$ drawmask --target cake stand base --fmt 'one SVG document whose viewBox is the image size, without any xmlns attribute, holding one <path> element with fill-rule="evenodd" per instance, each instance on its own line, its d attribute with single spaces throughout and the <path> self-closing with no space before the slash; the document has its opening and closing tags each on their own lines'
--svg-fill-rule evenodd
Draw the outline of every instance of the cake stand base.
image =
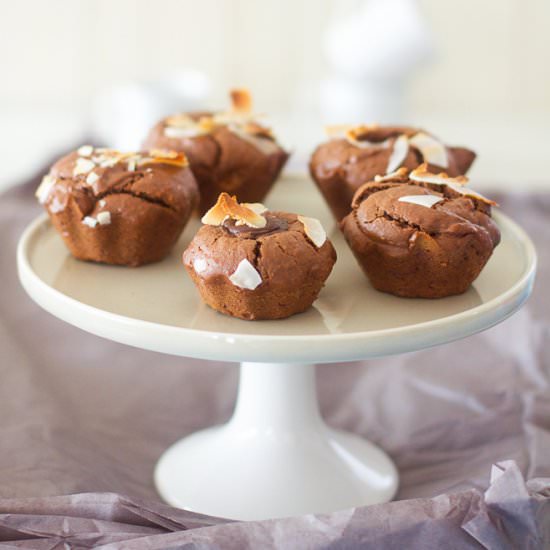
<svg viewBox="0 0 550 550">
<path fill-rule="evenodd" d="M 155 483 L 160 494 L 170 505 L 206 514 L 240 520 L 255 520 L 311 513 L 319 513 L 389 501 L 396 494 L 398 475 L 394 464 L 383 451 L 367 441 L 352 434 L 331 429 L 324 424 L 319 413 L 316 390 L 314 365 L 261 363 L 242 363 L 237 405 L 232 419 L 225 425 L 198 432 L 176 443 L 163 454 L 156 466 Z"/>
</svg>

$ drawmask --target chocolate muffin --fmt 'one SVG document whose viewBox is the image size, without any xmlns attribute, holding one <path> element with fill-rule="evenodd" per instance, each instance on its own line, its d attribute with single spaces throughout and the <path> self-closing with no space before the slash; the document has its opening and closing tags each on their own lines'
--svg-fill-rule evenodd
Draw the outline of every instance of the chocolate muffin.
<svg viewBox="0 0 550 550">
<path fill-rule="evenodd" d="M 336 253 L 318 220 L 284 212 L 270 212 L 261 204 L 239 204 L 234 197 L 222 192 L 215 206 L 206 213 L 202 220 L 205 225 L 199 230 L 183 255 L 184 265 L 197 286 L 202 298 L 209 306 L 222 313 L 248 320 L 285 318 L 308 309 L 316 299 L 331 271 L 336 260 Z"/>
<path fill-rule="evenodd" d="M 55 162 L 37 190 L 36 196 L 46 209 L 54 226 L 61 235 L 72 255 L 79 259 L 118 265 L 136 266 L 158 261 L 165 257 L 175 243 L 198 203 L 198 188 L 184 153 L 155 150 L 138 153 L 123 153 L 108 149 L 84 146 Z"/>
<path fill-rule="evenodd" d="M 372 126 L 334 127 L 328 129 L 333 139 L 318 146 L 312 155 L 309 166 L 311 175 L 337 220 L 341 220 L 351 210 L 351 201 L 355 192 L 364 183 L 373 180 L 375 176 L 391 173 L 401 167 L 405 167 L 411 170 L 426 162 L 432 170 L 444 170 L 451 176 L 466 174 L 476 156 L 474 152 L 461 147 L 448 147 L 430 134 L 418 128 L 370 125 Z"/>
<path fill-rule="evenodd" d="M 252 101 L 249 92 L 245 90 L 231 91 L 232 107 L 228 112 L 208 113 L 186 113 L 168 117 L 160 121 L 153 127 L 145 141 L 144 148 L 163 148 L 185 152 L 199 185 L 201 214 L 212 207 L 221 191 L 236 195 L 241 202 L 257 202 L 263 200 L 277 178 L 288 158 L 288 153 L 279 145 L 270 129 L 258 123 L 252 113 Z"/>
<path fill-rule="evenodd" d="M 438 298 L 463 293 L 478 276 L 500 240 L 500 232 L 491 218 L 491 205 L 496 204 L 465 186 L 467 179 L 463 176 L 453 178 L 444 173 L 432 174 L 424 163 L 408 175 L 405 168 L 360 186 L 353 199 L 352 210 L 340 224 L 344 235 L 362 269 L 376 289 L 399 296 L 415 298 Z"/>
</svg>

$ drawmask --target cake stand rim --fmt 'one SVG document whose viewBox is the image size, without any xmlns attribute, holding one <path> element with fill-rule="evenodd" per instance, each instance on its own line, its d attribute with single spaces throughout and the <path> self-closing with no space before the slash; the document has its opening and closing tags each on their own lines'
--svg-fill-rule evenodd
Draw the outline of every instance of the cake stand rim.
<svg viewBox="0 0 550 550">
<path fill-rule="evenodd" d="M 499 225 L 507 225 L 522 248 L 525 258 L 525 268 L 514 284 L 504 292 L 483 303 L 458 313 L 427 321 L 398 327 L 346 333 L 288 335 L 250 334 L 209 331 L 163 324 L 118 314 L 87 304 L 69 296 L 49 285 L 32 268 L 29 256 L 29 250 L 36 235 L 51 223 L 47 214 L 43 213 L 32 221 L 21 235 L 17 249 L 17 265 L 20 281 L 31 298 L 46 311 L 72 325 L 99 336 L 131 346 L 173 355 L 237 362 L 243 361 L 294 362 L 289 358 L 297 354 L 283 350 L 274 356 L 271 350 L 264 360 L 259 353 L 235 352 L 235 344 L 260 346 L 270 342 L 287 342 L 293 345 L 330 342 L 320 351 L 318 347 L 296 358 L 296 362 L 319 362 L 350 361 L 423 349 L 462 338 L 489 328 L 504 320 L 520 308 L 530 295 L 537 269 L 537 256 L 535 246 L 526 232 L 519 224 L 501 212 L 495 212 L 494 217 Z M 200 339 L 204 344 L 195 345 L 195 349 L 179 352 L 149 343 L 141 342 L 139 337 L 120 338 L 101 326 L 94 330 L 83 321 L 82 315 L 108 322 L 119 327 L 124 332 L 132 325 L 141 332 L 164 332 L 166 336 L 185 336 L 187 340 Z M 334 344 L 366 343 L 386 339 L 394 339 L 398 336 L 407 336 L 407 343 L 395 347 L 395 351 L 384 345 L 374 346 L 371 351 L 362 347 L 334 353 Z M 433 338 L 415 343 L 415 337 L 436 327 L 441 334 L 439 338 Z M 220 350 L 212 351 L 211 345 L 222 342 Z M 464 328 L 453 333 L 452 326 L 461 324 Z M 444 335 L 446 327 L 450 332 Z M 198 350 L 201 346 L 209 349 Z M 67 307 L 69 312 L 62 312 Z M 471 321 L 471 328 L 466 327 Z"/>
</svg>

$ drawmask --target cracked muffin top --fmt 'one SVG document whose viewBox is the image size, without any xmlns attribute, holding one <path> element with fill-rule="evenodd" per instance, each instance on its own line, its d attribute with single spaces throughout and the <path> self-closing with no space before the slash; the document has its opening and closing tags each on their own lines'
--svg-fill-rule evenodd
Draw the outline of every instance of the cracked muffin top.
<svg viewBox="0 0 550 550">
<path fill-rule="evenodd" d="M 368 125 L 370 126 L 341 126 L 327 128 L 330 140 L 318 146 L 311 157 L 309 167 L 312 176 L 337 219 L 341 219 L 349 212 L 352 198 L 356 190 L 364 183 L 373 180 L 375 176 L 391 173 L 401 167 L 411 170 L 426 162 L 433 169 L 444 170 L 452 176 L 466 173 L 475 159 L 475 153 L 465 148 L 448 146 L 429 133 L 417 128 L 409 127 Z"/>
<path fill-rule="evenodd" d="M 36 192 L 37 199 L 45 208 L 53 225 L 61 236 L 72 255 L 78 259 L 116 265 L 137 266 L 162 260 L 170 251 L 198 203 L 199 197 L 197 184 L 183 153 L 156 150 L 127 153 L 86 145 L 58 160 L 43 179 Z"/>
<path fill-rule="evenodd" d="M 358 189 L 352 201 L 352 211 L 342 222 L 342 228 L 349 233 L 355 227 L 365 235 L 382 245 L 409 248 L 416 235 L 422 233 L 432 237 L 451 236 L 459 237 L 475 233 L 493 249 L 500 241 L 500 232 L 491 217 L 491 206 L 495 203 L 465 186 L 468 179 L 462 176 L 453 178 L 444 173 L 434 174 L 428 171 L 427 165 L 423 164 L 409 174 L 404 168 L 365 184 Z"/>
<path fill-rule="evenodd" d="M 452 176 L 465 174 L 475 159 L 475 153 L 465 148 L 448 146 L 429 133 L 419 128 L 402 126 L 388 126 L 368 125 L 370 126 L 332 127 L 327 128 L 331 140 L 318 146 L 312 158 L 312 168 L 319 172 L 319 176 L 325 176 L 337 168 L 350 171 L 349 177 L 361 179 L 362 184 L 377 175 L 383 175 L 393 172 L 402 166 L 412 169 L 423 163 L 444 169 Z M 363 170 L 371 175 L 359 173 Z"/>
<path fill-rule="evenodd" d="M 196 185 L 184 154 L 171 151 L 155 150 L 143 152 L 122 153 L 113 149 L 97 148 L 86 145 L 60 159 L 53 165 L 37 190 L 36 196 L 51 214 L 56 214 L 65 210 L 70 202 L 75 202 L 84 219 L 96 208 L 97 203 L 113 195 L 130 196 L 145 202 L 157 205 L 184 215 L 197 201 L 190 195 L 190 188 L 196 193 Z"/>
<path fill-rule="evenodd" d="M 413 298 L 441 298 L 465 292 L 480 273 L 500 240 L 500 231 L 491 218 L 491 206 L 495 203 L 466 186 L 467 178 L 463 176 L 451 177 L 444 173 L 431 173 L 426 163 L 409 173 L 405 168 L 385 176 L 381 176 L 359 188 L 352 201 L 352 210 L 341 223 L 342 231 L 354 255 L 373 286 L 378 290 L 399 296 Z"/>
<path fill-rule="evenodd" d="M 273 288 L 292 289 L 298 284 L 307 284 L 319 279 L 324 281 L 330 272 L 336 259 L 336 253 L 319 221 L 315 219 L 285 212 L 268 211 L 262 204 L 239 204 L 234 197 L 222 192 L 216 204 L 202 219 L 204 225 L 198 232 L 184 254 L 184 263 L 191 272 L 202 279 L 213 279 L 220 277 L 227 279 L 236 287 L 253 290 L 260 286 Z"/>
<path fill-rule="evenodd" d="M 181 113 L 167 117 L 158 122 L 152 130 L 145 143 L 146 146 L 161 146 L 168 149 L 179 150 L 184 150 L 192 164 L 213 165 L 220 161 L 220 152 L 228 137 L 237 137 L 251 145 L 266 155 L 279 152 L 281 148 L 277 143 L 271 129 L 258 123 L 255 116 L 252 112 L 252 100 L 248 90 L 233 90 L 230 94 L 232 105 L 230 111 L 214 112 L 197 112 Z"/>
<path fill-rule="evenodd" d="M 221 192 L 226 192 L 237 195 L 242 202 L 257 202 L 263 199 L 278 176 L 288 157 L 288 153 L 278 144 L 270 128 L 258 123 L 257 117 L 252 111 L 252 99 L 247 90 L 233 90 L 231 94 L 232 106 L 228 111 L 183 113 L 167 117 L 158 122 L 150 131 L 144 143 L 145 148 L 158 147 L 185 152 L 195 176 L 198 182 L 201 195 L 200 212 L 204 213 L 213 205 Z"/>
</svg>

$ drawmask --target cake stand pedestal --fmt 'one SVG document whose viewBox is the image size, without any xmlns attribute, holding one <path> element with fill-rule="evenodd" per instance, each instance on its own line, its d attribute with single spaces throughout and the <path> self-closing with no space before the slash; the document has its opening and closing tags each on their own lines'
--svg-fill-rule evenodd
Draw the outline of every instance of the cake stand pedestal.
<svg viewBox="0 0 550 550">
<path fill-rule="evenodd" d="M 45 215 L 36 220 L 25 230 L 18 247 L 18 272 L 25 290 L 43 308 L 63 320 L 89 332 L 124 344 L 174 355 L 241 363 L 241 377 L 235 414 L 227 424 L 198 432 L 172 445 L 159 459 L 155 472 L 155 483 L 164 500 L 175 506 L 211 515 L 247 520 L 324 512 L 387 501 L 395 495 L 399 479 L 394 464 L 382 450 L 357 435 L 328 428 L 320 418 L 315 387 L 314 363 L 348 361 L 413 351 L 462 338 L 497 324 L 519 309 L 531 292 L 536 269 L 536 253 L 528 236 L 510 219 L 498 213 L 494 216 L 502 232 L 502 241 L 478 279 L 466 294 L 439 300 L 406 300 L 374 291 L 366 281 L 337 230 L 330 235 L 340 258 L 317 302 L 307 312 L 281 321 L 248 322 L 220 315 L 203 304 L 181 265 L 181 254 L 198 227 L 197 222 L 190 223 L 172 254 L 162 262 L 137 269 L 112 267 L 73 260 Z M 317 216 L 327 228 L 332 225 L 329 213 L 305 177 L 285 177 L 266 202 L 272 208 Z"/>
<path fill-rule="evenodd" d="M 367 441 L 352 434 L 330 429 L 321 419 L 317 401 L 314 364 L 242 363 L 237 404 L 233 417 L 226 425 L 205 430 L 185 438 L 168 449 L 157 464 L 155 475 L 156 486 L 166 501 L 176 506 L 208 511 L 213 515 L 247 519 L 300 514 L 309 511 L 328 511 L 354 506 L 388 501 L 394 496 L 399 481 L 396 468 L 384 452 Z"/>
</svg>

